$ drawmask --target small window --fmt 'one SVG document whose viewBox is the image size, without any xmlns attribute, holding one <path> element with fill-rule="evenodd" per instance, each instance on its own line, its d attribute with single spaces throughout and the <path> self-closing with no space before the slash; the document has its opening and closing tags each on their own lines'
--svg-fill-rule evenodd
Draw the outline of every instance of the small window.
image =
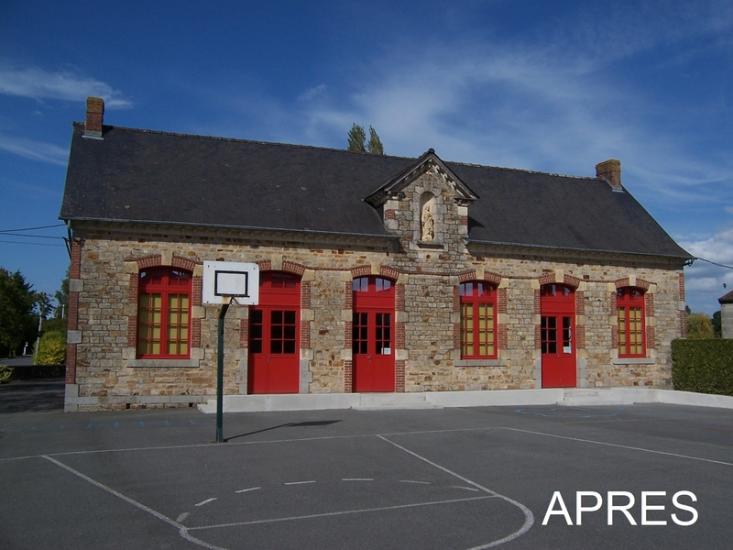
<svg viewBox="0 0 733 550">
<path fill-rule="evenodd" d="M 191 272 L 167 268 L 156 268 L 141 271 L 139 275 L 137 354 L 138 358 L 188 358 L 190 354 L 189 346 L 190 340 Z"/>
<path fill-rule="evenodd" d="M 463 283 L 459 286 L 461 318 L 461 357 L 466 359 L 475 358 L 497 358 L 496 301 L 496 287 L 482 281 L 471 281 Z"/>
<path fill-rule="evenodd" d="M 634 287 L 624 287 L 617 290 L 616 302 L 617 308 L 618 346 L 619 357 L 646 357 L 644 290 Z"/>
</svg>

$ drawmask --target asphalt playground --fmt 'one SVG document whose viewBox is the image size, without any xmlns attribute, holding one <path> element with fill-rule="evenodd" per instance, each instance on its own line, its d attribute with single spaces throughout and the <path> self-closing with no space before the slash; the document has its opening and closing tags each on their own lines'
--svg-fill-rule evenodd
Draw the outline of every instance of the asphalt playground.
<svg viewBox="0 0 733 550">
<path fill-rule="evenodd" d="M 326 411 L 226 414 L 224 424 L 226 443 L 214 444 L 215 418 L 192 409 L 63 414 L 59 411 L 0 412 L 0 549 L 74 548 L 275 548 L 436 549 L 521 548 L 729 548 L 733 530 L 733 411 L 665 405 L 636 405 L 619 407 L 502 407 L 400 411 Z M 554 492 L 560 491 L 571 515 L 575 514 L 576 491 L 598 491 L 629 491 L 640 501 L 642 491 L 665 491 L 667 496 L 656 496 L 653 504 L 665 507 L 648 512 L 651 520 L 667 520 L 667 526 L 632 526 L 621 515 L 608 527 L 605 508 L 583 516 L 581 525 L 569 526 L 555 515 L 545 527 L 541 524 Z M 671 512 L 689 518 L 690 514 L 672 507 L 672 495 L 682 489 L 696 494 L 697 523 L 684 527 L 670 521 Z M 630 510 L 637 523 L 642 523 L 639 504 Z"/>
</svg>

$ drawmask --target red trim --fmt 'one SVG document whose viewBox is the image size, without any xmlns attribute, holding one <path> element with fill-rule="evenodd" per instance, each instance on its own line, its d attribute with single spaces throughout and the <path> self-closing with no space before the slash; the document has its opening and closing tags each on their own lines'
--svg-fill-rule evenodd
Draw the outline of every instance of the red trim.
<svg viewBox="0 0 733 550">
<path fill-rule="evenodd" d="M 139 292 L 137 296 L 158 294 L 161 296 L 160 319 L 160 337 L 159 344 L 161 352 L 157 354 L 138 354 L 137 358 L 144 359 L 154 358 L 159 359 L 186 359 L 190 357 L 191 342 L 192 278 L 190 271 L 177 268 L 161 267 L 141 270 L 139 277 Z M 163 351 L 168 349 L 169 339 L 168 335 L 169 299 L 170 294 L 185 295 L 188 299 L 188 316 L 186 346 L 186 354 L 170 354 Z M 184 282 L 179 281 L 171 282 L 170 274 L 174 270 L 188 275 Z M 139 326 L 140 317 L 138 304 L 138 332 L 135 342 L 139 344 L 140 333 Z M 141 278 L 143 273 L 147 274 L 145 281 Z"/>
<path fill-rule="evenodd" d="M 497 320 L 498 316 L 497 297 L 498 293 L 495 286 L 484 281 L 473 280 L 461 283 L 459 287 L 461 319 L 460 338 L 461 359 L 494 359 L 498 357 L 498 331 Z M 481 305 L 492 305 L 492 322 L 493 326 L 492 341 L 485 344 L 492 343 L 494 354 L 482 354 L 478 353 L 464 354 L 466 332 L 465 321 L 463 313 L 465 305 L 471 305 L 473 323 L 473 349 L 477 352 L 480 348 L 480 340 L 479 313 Z"/>
<path fill-rule="evenodd" d="M 616 297 L 616 305 L 617 311 L 622 310 L 624 314 L 625 344 L 623 349 L 619 348 L 619 358 L 633 358 L 646 357 L 647 343 L 645 311 L 645 298 L 643 289 L 635 287 L 623 287 L 618 289 Z M 630 353 L 631 345 L 631 311 L 637 308 L 640 312 L 641 353 Z"/>
</svg>

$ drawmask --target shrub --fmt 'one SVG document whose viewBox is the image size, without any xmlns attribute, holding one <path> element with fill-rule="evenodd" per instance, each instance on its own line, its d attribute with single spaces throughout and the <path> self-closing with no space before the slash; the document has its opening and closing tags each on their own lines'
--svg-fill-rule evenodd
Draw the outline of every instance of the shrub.
<svg viewBox="0 0 733 550">
<path fill-rule="evenodd" d="M 35 355 L 34 364 L 39 365 L 58 365 L 64 363 L 65 358 L 66 344 L 64 332 L 59 331 L 48 331 L 43 334 L 40 340 L 38 352 Z"/>
<path fill-rule="evenodd" d="M 687 338 L 692 339 L 711 339 L 715 337 L 713 325 L 710 317 L 703 313 L 690 313 L 687 320 L 688 327 Z"/>
<path fill-rule="evenodd" d="M 0 384 L 8 383 L 11 379 L 13 374 L 13 367 L 1 364 L 0 365 Z"/>
<path fill-rule="evenodd" d="M 733 396 L 733 339 L 717 339 L 691 340 L 679 339 L 672 342 L 672 356 L 673 366 L 672 371 L 674 388 L 680 390 Z"/>
</svg>

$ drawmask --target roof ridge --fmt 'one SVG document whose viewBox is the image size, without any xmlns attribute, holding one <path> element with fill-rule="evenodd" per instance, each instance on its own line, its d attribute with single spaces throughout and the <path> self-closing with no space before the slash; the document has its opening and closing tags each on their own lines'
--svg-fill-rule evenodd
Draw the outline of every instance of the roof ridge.
<svg viewBox="0 0 733 550">
<path fill-rule="evenodd" d="M 240 143 L 247 143 L 295 148 L 303 148 L 336 152 L 359 156 L 367 155 L 369 153 L 362 153 L 331 147 L 260 140 L 179 132 L 112 125 L 105 124 L 106 127 L 111 128 L 151 134 L 165 135 L 177 137 Z M 599 178 L 591 176 L 582 176 L 511 167 L 447 160 L 442 160 L 446 164 L 483 168 L 489 168 L 519 172 L 577 179 L 585 179 L 594 180 Z M 405 160 L 418 160 L 424 153 L 415 157 L 396 155 L 374 155 L 390 158 Z M 72 123 L 76 126 L 83 127 L 84 123 L 79 121 Z M 433 149 L 428 149 L 438 156 Z"/>
<path fill-rule="evenodd" d="M 176 137 L 233 142 L 249 143 L 265 145 L 271 145 L 295 148 L 303 148 L 323 150 L 349 154 L 359 156 L 370 155 L 367 153 L 361 153 L 338 148 L 303 144 L 297 144 L 281 142 L 219 136 L 181 132 L 177 132 L 162 130 L 147 129 L 105 124 L 105 128 L 110 128 L 152 134 L 166 135 Z M 420 157 L 412 157 L 393 155 L 375 155 L 373 156 L 393 158 L 404 160 L 415 160 Z M 83 127 L 85 123 L 77 121 L 73 123 L 76 126 Z"/>
<path fill-rule="evenodd" d="M 577 179 L 589 179 L 594 180 L 599 178 L 592 176 L 583 176 L 551 172 L 512 167 L 508 167 L 495 165 L 486 165 L 475 163 L 456 161 L 443 161 L 447 164 L 481 168 L 494 168 L 496 169 L 544 175 Z"/>
</svg>

